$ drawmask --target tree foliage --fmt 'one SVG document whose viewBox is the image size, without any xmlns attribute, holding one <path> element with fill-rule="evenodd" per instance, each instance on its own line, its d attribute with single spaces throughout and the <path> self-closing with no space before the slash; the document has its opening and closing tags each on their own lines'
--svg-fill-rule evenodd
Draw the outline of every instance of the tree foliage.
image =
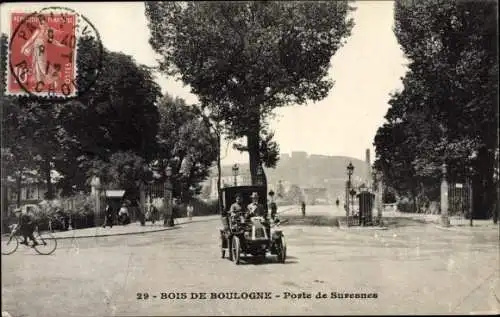
<svg viewBox="0 0 500 317">
<path fill-rule="evenodd" d="M 90 161 L 97 160 L 107 161 L 113 153 L 120 151 L 130 151 L 146 160 L 151 160 L 155 152 L 154 142 L 157 130 L 158 114 L 155 102 L 161 94 L 160 88 L 154 81 L 149 70 L 145 67 L 137 64 L 131 57 L 121 53 L 115 53 L 105 50 L 103 58 L 103 69 L 94 86 L 86 93 L 75 100 L 58 102 L 37 100 L 31 97 L 10 97 L 2 95 L 2 120 L 2 148 L 8 149 L 17 158 L 26 156 L 27 160 L 15 159 L 19 169 L 36 169 L 43 172 L 48 185 L 49 199 L 53 196 L 50 180 L 50 170 L 55 169 L 64 177 L 59 184 L 64 194 L 71 194 L 78 190 L 88 189 L 88 182 Z M 79 44 L 78 64 L 83 70 L 89 67 L 87 63 L 95 62 L 97 48 L 95 42 L 83 38 Z"/>
<path fill-rule="evenodd" d="M 174 187 L 174 196 L 178 197 L 185 200 L 194 194 L 198 194 L 201 190 L 200 182 L 206 179 L 209 175 L 209 169 L 217 158 L 219 149 L 217 140 L 217 136 L 204 121 L 205 118 L 201 116 L 200 111 L 193 105 L 187 105 L 183 99 L 170 97 L 168 94 L 161 99 L 158 105 L 160 116 L 158 132 L 156 139 L 157 149 L 155 168 L 163 174 L 168 166 L 171 168 Z"/>
<path fill-rule="evenodd" d="M 390 107 L 386 115 L 387 123 L 378 130 L 375 140 L 377 151 L 376 167 L 384 172 L 387 182 L 401 193 L 407 194 L 410 190 L 414 195 L 426 188 L 436 196 L 441 176 L 441 165 L 445 162 L 448 166 L 447 178 L 452 181 L 461 182 L 472 176 L 474 185 L 474 198 L 476 217 L 487 217 L 495 197 L 493 181 L 494 153 L 498 146 L 497 133 L 498 114 L 497 105 L 498 77 L 496 19 L 497 1 L 472 2 L 466 1 L 395 1 L 395 33 L 403 51 L 410 61 L 409 70 L 403 80 L 404 89 L 391 96 Z"/>
<path fill-rule="evenodd" d="M 266 124 L 266 120 L 275 108 L 296 104 L 303 104 L 308 100 L 318 101 L 324 98 L 333 86 L 333 82 L 327 78 L 331 58 L 343 44 L 354 23 L 346 16 L 352 8 L 346 2 L 329 2 L 191 2 L 187 3 L 167 2 L 146 2 L 146 15 L 151 33 L 150 43 L 155 51 L 161 55 L 160 69 L 169 75 L 179 75 L 184 83 L 190 85 L 192 92 L 198 96 L 202 104 L 214 108 L 220 113 L 229 136 L 235 140 L 246 136 L 247 144 L 238 148 L 249 152 L 250 168 L 252 183 L 256 181 L 257 170 L 263 161 L 268 166 L 274 166 L 278 157 L 271 154 L 277 145 L 269 142 L 269 132 L 262 137 L 262 129 Z"/>
</svg>

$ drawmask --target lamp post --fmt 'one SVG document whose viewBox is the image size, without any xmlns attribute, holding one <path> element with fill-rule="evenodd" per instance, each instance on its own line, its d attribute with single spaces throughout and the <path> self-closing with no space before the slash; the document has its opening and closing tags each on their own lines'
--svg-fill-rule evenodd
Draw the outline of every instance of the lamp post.
<svg viewBox="0 0 500 317">
<path fill-rule="evenodd" d="M 473 224 L 473 190 L 472 186 L 473 182 L 472 180 L 474 176 L 474 169 L 472 165 L 472 162 L 476 159 L 477 155 L 476 151 L 473 151 L 468 157 L 470 164 L 467 168 L 466 171 L 466 184 L 467 194 L 469 198 L 468 201 L 468 211 L 470 219 L 470 225 L 472 228 Z"/>
<path fill-rule="evenodd" d="M 353 187 L 350 191 L 351 199 L 351 204 L 352 210 L 354 213 L 354 196 L 356 195 L 356 191 Z"/>
<path fill-rule="evenodd" d="M 164 203 L 165 207 L 164 224 L 164 226 L 173 226 L 173 222 L 172 215 L 173 217 L 172 208 L 172 196 L 173 186 L 171 181 L 172 171 L 171 167 L 169 165 L 165 170 L 166 179 L 165 184 L 165 199 Z"/>
<path fill-rule="evenodd" d="M 237 186 L 237 178 L 239 171 L 239 165 L 235 163 L 232 168 L 232 170 L 234 178 L 234 186 Z"/>
<path fill-rule="evenodd" d="M 351 189 L 351 177 L 353 173 L 354 169 L 352 162 L 349 162 L 348 166 L 347 167 L 348 178 L 347 189 L 347 193 L 348 193 L 346 201 L 346 216 L 349 217 L 349 196 Z"/>
</svg>

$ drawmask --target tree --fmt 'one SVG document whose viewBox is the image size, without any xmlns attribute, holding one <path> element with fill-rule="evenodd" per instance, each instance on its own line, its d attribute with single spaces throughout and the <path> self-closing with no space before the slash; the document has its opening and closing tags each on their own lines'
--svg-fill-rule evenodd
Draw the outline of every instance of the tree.
<svg viewBox="0 0 500 317">
<path fill-rule="evenodd" d="M 496 19 L 497 2 L 493 1 L 472 2 L 456 1 L 439 2 L 429 1 L 395 1 L 395 33 L 405 54 L 410 61 L 410 75 L 419 82 L 424 89 L 426 98 L 420 98 L 420 103 L 425 104 L 434 129 L 440 127 L 441 140 L 426 144 L 429 153 L 440 153 L 450 168 L 450 178 L 462 178 L 468 166 L 473 168 L 474 202 L 475 218 L 489 217 L 495 196 L 495 191 L 493 178 L 495 161 L 493 153 L 498 143 L 496 132 L 498 120 L 497 102 L 498 78 Z M 424 166 L 430 162 L 437 163 L 435 158 L 430 159 L 417 155 L 417 163 Z M 423 97 L 421 93 L 414 88 L 410 94 Z M 415 114 L 418 108 L 414 107 L 411 111 Z"/>
<path fill-rule="evenodd" d="M 130 151 L 124 152 L 120 151 L 111 155 L 108 162 L 96 160 L 97 161 L 92 162 L 92 166 L 88 170 L 88 175 L 89 179 L 93 175 L 99 176 L 102 183 L 107 184 L 107 187 L 124 189 L 125 191 L 124 197 L 132 201 L 139 199 L 139 189 L 141 184 L 152 180 L 152 172 L 148 167 L 148 165 L 144 158 Z"/>
<path fill-rule="evenodd" d="M 248 151 L 252 183 L 256 183 L 258 170 L 263 161 L 270 167 L 278 156 L 260 153 L 263 148 L 261 134 L 267 120 L 275 108 L 296 104 L 304 104 L 308 100 L 318 101 L 325 98 L 334 83 L 326 78 L 331 58 L 342 45 L 352 29 L 353 21 L 346 16 L 352 9 L 347 2 L 247 2 L 243 3 L 203 2 L 178 3 L 174 2 L 146 2 L 146 15 L 151 33 L 150 43 L 155 51 L 161 55 L 160 70 L 169 75 L 180 75 L 184 83 L 190 85 L 193 93 L 198 96 L 202 104 L 216 108 L 221 114 L 230 139 L 246 138 L 246 147 L 240 149 Z"/>
<path fill-rule="evenodd" d="M 80 190 L 88 190 L 88 168 L 94 160 L 109 161 L 112 153 L 129 151 L 150 161 L 153 157 L 156 150 L 155 145 L 159 116 L 156 106 L 157 99 L 161 96 L 161 89 L 154 81 L 150 69 L 135 62 L 131 57 L 121 53 L 115 53 L 104 50 L 101 74 L 93 86 L 76 100 L 55 102 L 50 101 L 42 102 L 30 97 L 21 97 L 17 98 L 2 96 L 2 104 L 7 104 L 2 109 L 2 135 L 4 139 L 2 147 L 7 148 L 15 155 L 15 161 L 26 169 L 35 169 L 43 172 L 48 188 L 48 199 L 54 196 L 49 172 L 54 168 L 64 176 L 59 185 L 64 196 Z M 98 45 L 93 39 L 81 38 L 79 42 L 78 64 L 79 72 L 78 82 L 84 79 L 88 66 L 99 62 Z M 30 165 L 20 158 L 21 154 L 30 159 Z"/>
<path fill-rule="evenodd" d="M 201 190 L 199 183 L 208 177 L 210 168 L 219 155 L 218 137 L 204 121 L 206 119 L 201 116 L 199 109 L 195 106 L 191 105 L 187 105 L 183 99 L 170 97 L 168 94 L 160 101 L 158 106 L 160 117 L 158 132 L 156 139 L 157 148 L 155 168 L 163 174 L 168 165 L 171 168 L 172 174 L 171 178 L 174 185 L 174 196 L 185 200 L 189 199 L 192 194 L 199 193 Z"/>
<path fill-rule="evenodd" d="M 78 102 L 67 108 L 67 123 L 65 127 L 68 134 L 74 141 L 66 150 L 64 156 L 56 162 L 56 168 L 66 175 L 70 175 L 62 184 L 64 191 L 70 193 L 74 191 L 73 185 L 78 183 L 78 189 L 82 189 L 88 176 L 85 166 L 93 160 L 109 161 L 112 154 L 118 152 L 130 152 L 143 158 L 146 162 L 150 162 L 156 154 L 155 141 L 158 127 L 159 117 L 157 103 L 161 95 L 161 89 L 152 76 L 150 69 L 143 65 L 139 65 L 129 56 L 122 53 L 110 52 L 104 49 L 101 74 L 88 92 L 79 98 Z M 79 60 L 86 63 L 94 61 L 97 49 L 93 41 L 82 42 L 79 48 Z"/>
</svg>

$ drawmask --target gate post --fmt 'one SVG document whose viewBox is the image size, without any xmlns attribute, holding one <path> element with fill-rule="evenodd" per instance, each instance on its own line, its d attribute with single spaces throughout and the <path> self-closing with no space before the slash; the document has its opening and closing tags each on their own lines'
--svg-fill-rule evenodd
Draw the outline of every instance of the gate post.
<svg viewBox="0 0 500 317">
<path fill-rule="evenodd" d="M 450 226 L 450 222 L 448 214 L 448 203 L 449 205 L 448 196 L 448 189 L 449 191 L 448 183 L 446 179 L 446 175 L 447 171 L 445 162 L 444 164 L 443 162 L 442 168 L 442 172 L 441 193 L 441 224 L 446 227 Z"/>
<path fill-rule="evenodd" d="M 94 176 L 91 181 L 91 195 L 93 196 L 94 204 L 94 223 L 95 227 L 100 225 L 99 221 L 100 217 L 101 205 L 101 184 L 100 179 L 98 176 Z"/>
<path fill-rule="evenodd" d="M 470 174 L 467 178 L 466 184 L 467 190 L 468 200 L 467 198 L 468 206 L 468 211 L 470 219 L 470 225 L 472 228 L 473 224 L 473 192 L 471 176 Z"/>
<path fill-rule="evenodd" d="M 383 176 L 382 172 L 378 172 L 380 173 L 377 173 L 377 198 L 376 202 L 377 212 L 377 220 L 380 225 L 382 224 L 383 201 Z"/>
<path fill-rule="evenodd" d="M 140 208 L 139 212 L 141 213 L 141 225 L 144 225 L 145 221 L 146 209 L 145 190 L 145 186 L 143 182 L 141 181 L 139 185 L 139 210 Z"/>
</svg>

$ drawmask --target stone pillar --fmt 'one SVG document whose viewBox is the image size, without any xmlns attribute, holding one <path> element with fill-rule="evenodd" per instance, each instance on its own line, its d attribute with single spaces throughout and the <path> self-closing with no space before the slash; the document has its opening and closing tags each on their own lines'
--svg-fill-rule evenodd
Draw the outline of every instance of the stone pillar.
<svg viewBox="0 0 500 317">
<path fill-rule="evenodd" d="M 378 174 L 377 172 L 377 198 L 376 202 L 377 214 L 377 220 L 380 225 L 382 221 L 383 203 L 383 175 L 380 171 Z"/>
<path fill-rule="evenodd" d="M 100 225 L 98 220 L 100 215 L 101 206 L 100 205 L 101 189 L 101 185 L 100 178 L 96 176 L 94 176 L 91 181 L 91 195 L 94 201 L 94 221 L 96 226 Z"/>
<path fill-rule="evenodd" d="M 441 193 L 441 224 L 444 226 L 449 226 L 450 224 L 448 212 L 448 184 L 446 178 L 447 168 L 446 170 L 446 166 L 445 162 L 442 166 L 442 172 Z"/>
<path fill-rule="evenodd" d="M 139 212 L 141 213 L 140 220 L 141 218 L 141 223 L 142 225 L 145 221 L 145 217 L 147 209 L 146 208 L 145 185 L 141 182 L 139 186 Z"/>
<path fill-rule="evenodd" d="M 164 208 L 165 212 L 164 219 L 164 226 L 173 226 L 172 211 L 173 213 L 172 198 L 172 189 L 173 189 L 171 181 L 168 178 L 165 183 L 164 194 Z"/>
</svg>

